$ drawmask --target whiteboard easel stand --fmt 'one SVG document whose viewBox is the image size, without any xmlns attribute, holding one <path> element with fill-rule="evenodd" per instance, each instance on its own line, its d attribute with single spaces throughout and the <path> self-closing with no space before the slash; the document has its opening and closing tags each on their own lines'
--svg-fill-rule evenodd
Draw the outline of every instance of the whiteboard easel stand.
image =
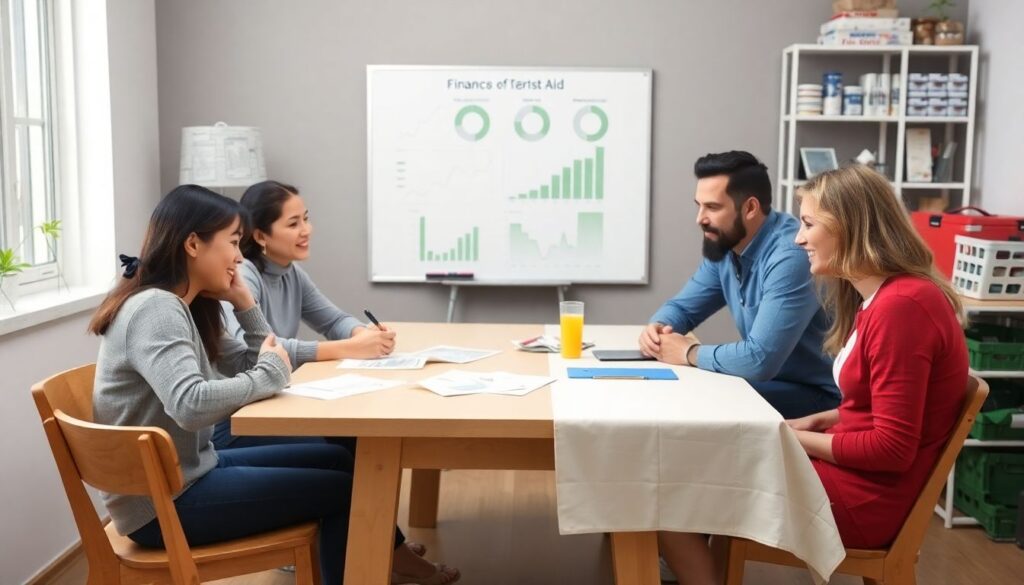
<svg viewBox="0 0 1024 585">
<path fill-rule="evenodd" d="M 454 323 L 454 312 L 458 297 L 459 288 L 463 286 L 494 286 L 511 287 L 515 286 L 522 287 L 555 287 L 559 303 L 565 301 L 565 294 L 572 283 L 567 281 L 514 281 L 508 280 L 500 281 L 454 280 L 432 281 L 450 287 L 449 299 L 446 323 Z"/>
</svg>

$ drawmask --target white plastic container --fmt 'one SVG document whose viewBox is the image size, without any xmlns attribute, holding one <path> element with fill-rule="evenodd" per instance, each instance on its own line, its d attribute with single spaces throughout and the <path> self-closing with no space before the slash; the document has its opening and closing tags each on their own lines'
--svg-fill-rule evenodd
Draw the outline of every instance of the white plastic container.
<svg viewBox="0 0 1024 585">
<path fill-rule="evenodd" d="M 843 92 L 843 115 L 850 116 L 858 116 L 863 115 L 863 92 L 860 86 L 853 85 L 844 87 Z"/>
<path fill-rule="evenodd" d="M 956 250 L 952 280 L 954 286 L 963 296 L 984 300 L 1024 300 L 1024 242 L 986 240 L 958 235 L 955 238 Z"/>
</svg>

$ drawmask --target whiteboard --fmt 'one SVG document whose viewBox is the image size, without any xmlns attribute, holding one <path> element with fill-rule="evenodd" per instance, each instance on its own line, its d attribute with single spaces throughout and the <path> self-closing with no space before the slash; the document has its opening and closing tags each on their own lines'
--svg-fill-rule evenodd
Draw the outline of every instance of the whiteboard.
<svg viewBox="0 0 1024 585">
<path fill-rule="evenodd" d="M 372 282 L 423 281 L 428 272 L 471 272 L 478 281 L 605 283 L 642 284 L 647 282 L 649 226 L 652 70 L 646 69 L 513 68 L 426 66 L 367 66 L 369 261 Z"/>
</svg>

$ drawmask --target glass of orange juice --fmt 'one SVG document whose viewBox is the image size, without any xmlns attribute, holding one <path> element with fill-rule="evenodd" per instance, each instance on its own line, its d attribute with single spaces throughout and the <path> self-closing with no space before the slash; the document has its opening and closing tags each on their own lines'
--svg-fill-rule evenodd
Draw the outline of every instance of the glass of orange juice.
<svg viewBox="0 0 1024 585">
<path fill-rule="evenodd" d="M 560 305 L 561 347 L 561 357 L 566 358 L 577 358 L 581 357 L 584 320 L 584 303 L 579 301 L 562 301 Z"/>
</svg>

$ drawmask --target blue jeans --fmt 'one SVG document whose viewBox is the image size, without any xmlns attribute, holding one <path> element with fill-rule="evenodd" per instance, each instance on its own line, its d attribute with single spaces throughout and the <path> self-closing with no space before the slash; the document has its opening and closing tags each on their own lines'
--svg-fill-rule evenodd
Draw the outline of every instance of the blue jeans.
<svg viewBox="0 0 1024 585">
<path fill-rule="evenodd" d="M 341 469 L 352 473 L 354 469 L 354 457 L 356 446 L 356 437 L 299 437 L 277 436 L 235 436 L 231 434 L 230 419 L 225 419 L 215 425 L 211 440 L 218 452 L 222 450 L 275 445 L 333 444 L 345 448 L 347 458 Z M 395 531 L 395 549 L 407 540 L 400 528 L 396 524 Z"/>
<path fill-rule="evenodd" d="M 230 419 L 225 419 L 215 425 L 211 440 L 217 450 L 267 445 L 290 444 L 329 443 L 344 446 L 353 457 L 355 455 L 356 441 L 355 437 L 330 437 L 326 438 L 316 437 L 259 436 L 235 436 L 231 434 Z M 348 469 L 350 471 L 354 469 L 354 458 Z"/>
<path fill-rule="evenodd" d="M 353 475 L 343 468 L 351 462 L 351 455 L 339 445 L 313 444 L 271 445 L 218 451 L 219 464 L 179 495 L 175 504 L 186 539 L 191 546 L 199 546 L 248 536 L 313 520 L 319 520 L 320 569 L 324 585 L 341 585 L 343 580 Z M 158 521 L 154 520 L 128 536 L 140 545 L 152 548 L 164 548 Z"/>
<path fill-rule="evenodd" d="M 820 412 L 837 408 L 840 402 L 840 396 L 832 390 L 821 387 L 780 380 L 768 380 L 766 381 L 750 381 L 751 386 L 786 419 L 793 419 Z"/>
</svg>

